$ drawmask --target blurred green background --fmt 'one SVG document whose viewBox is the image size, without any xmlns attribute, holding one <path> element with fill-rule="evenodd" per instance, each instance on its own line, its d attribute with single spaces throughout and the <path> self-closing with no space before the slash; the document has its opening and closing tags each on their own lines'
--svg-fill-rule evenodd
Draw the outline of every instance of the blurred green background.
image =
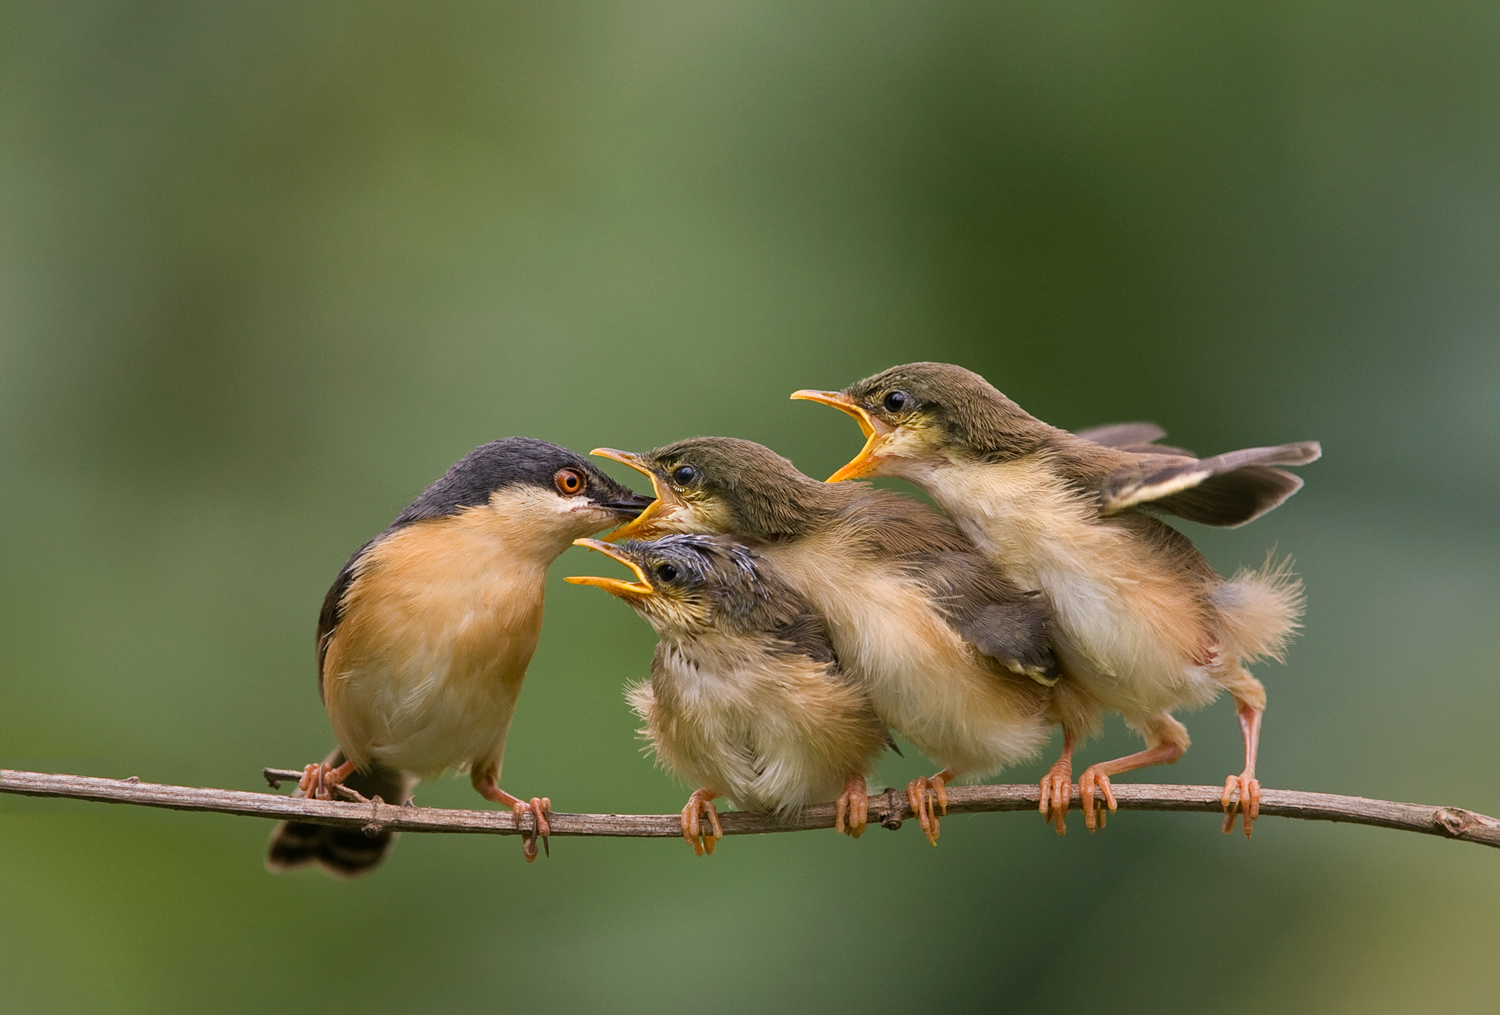
<svg viewBox="0 0 1500 1015">
<path fill-rule="evenodd" d="M 469 447 L 508 433 L 639 450 L 698 432 L 753 437 L 825 476 L 860 446 L 848 418 L 786 397 L 917 358 L 961 361 L 1058 426 L 1153 418 L 1201 453 L 1314 437 L 1327 449 L 1299 497 L 1246 530 L 1189 529 L 1221 570 L 1290 551 L 1309 587 L 1307 626 L 1286 667 L 1260 666 L 1270 697 L 1260 770 L 1266 784 L 1500 810 L 1500 554 L 1494 523 L 1500 471 L 1500 8 L 1493 4 L 519 3 L 8 3 L 0 7 L 0 765 L 253 789 L 261 766 L 305 764 L 332 742 L 315 690 L 312 629 L 324 591 L 346 557 Z M 510 838 L 406 835 L 378 874 L 354 884 L 264 872 L 265 821 L 0 796 L 0 1011 L 316 1011 L 981 1010 L 1238 1011 L 1491 1012 L 1500 983 L 1500 856 L 1481 847 L 1386 831 L 1265 819 L 1249 844 L 1207 815 L 1122 814 L 1094 838 L 1023 815 L 957 816 L 934 851 L 913 826 L 852 842 L 827 832 L 731 840 L 711 859 L 668 841 L 554 840 L 552 857 L 527 868 Z M 643 759 L 619 687 L 646 672 L 653 636 L 618 602 L 560 580 L 597 564 L 573 549 L 553 569 L 548 622 L 513 728 L 503 784 L 566 810 L 676 811 L 687 793 Z M 1179 766 L 1135 779 L 1219 783 L 1239 762 L 1230 702 L 1188 719 L 1196 744 Z M 465 779 L 422 787 L 423 804 L 477 806 Z M 1083 761 L 1134 749 L 1117 719 Z M 881 770 L 894 783 L 928 768 L 911 750 Z M 1037 779 L 1043 760 L 1004 778 Z"/>
</svg>

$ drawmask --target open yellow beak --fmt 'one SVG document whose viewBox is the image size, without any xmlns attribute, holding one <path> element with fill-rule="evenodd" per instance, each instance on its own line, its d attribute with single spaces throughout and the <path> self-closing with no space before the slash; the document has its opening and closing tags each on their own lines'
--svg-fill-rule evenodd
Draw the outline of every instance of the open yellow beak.
<svg viewBox="0 0 1500 1015">
<path fill-rule="evenodd" d="M 894 429 L 870 414 L 862 405 L 840 392 L 804 389 L 794 392 L 790 397 L 794 400 L 809 400 L 832 406 L 855 418 L 867 440 L 862 450 L 856 457 L 830 477 L 827 482 L 832 483 L 867 475 L 877 467 L 879 458 L 878 451 L 886 442 Z"/>
<path fill-rule="evenodd" d="M 652 483 L 655 500 L 636 517 L 620 527 L 606 534 L 603 538 L 609 542 L 616 542 L 636 537 L 644 532 L 648 533 L 653 519 L 674 512 L 682 503 L 669 488 L 665 487 L 658 477 L 645 463 L 645 459 L 640 455 L 609 448 L 595 448 L 590 454 L 618 461 L 644 474 Z"/>
<path fill-rule="evenodd" d="M 605 542 L 593 539 L 578 539 L 572 544 L 599 551 L 624 564 L 632 570 L 638 579 L 637 583 L 619 579 L 594 576 L 565 576 L 565 581 L 576 584 L 598 586 L 617 596 L 640 597 L 654 595 L 654 590 L 639 565 L 625 556 L 621 551 Z"/>
</svg>

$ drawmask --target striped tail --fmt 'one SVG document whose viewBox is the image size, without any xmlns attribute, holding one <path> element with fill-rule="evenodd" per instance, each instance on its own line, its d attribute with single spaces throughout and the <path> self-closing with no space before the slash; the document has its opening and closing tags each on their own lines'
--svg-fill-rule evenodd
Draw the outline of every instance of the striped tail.
<svg viewBox="0 0 1500 1015">
<path fill-rule="evenodd" d="M 332 876 L 348 879 L 368 873 L 382 862 L 397 833 L 383 830 L 371 836 L 356 828 L 347 828 L 296 821 L 278 823 L 272 834 L 265 862 L 268 871 L 279 872 L 297 869 L 315 862 Z M 346 785 L 367 797 L 378 796 L 387 803 L 402 804 L 409 798 L 416 780 L 406 773 L 376 766 L 367 772 L 356 772 L 345 781 Z M 326 762 L 333 767 L 342 764 L 345 756 L 336 748 Z M 297 796 L 305 795 L 299 790 Z"/>
</svg>

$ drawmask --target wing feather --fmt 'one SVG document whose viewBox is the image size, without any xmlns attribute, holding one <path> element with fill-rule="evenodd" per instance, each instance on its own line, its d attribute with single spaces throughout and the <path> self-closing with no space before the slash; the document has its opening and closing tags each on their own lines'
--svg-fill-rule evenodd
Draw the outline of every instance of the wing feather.
<svg viewBox="0 0 1500 1015">
<path fill-rule="evenodd" d="M 1134 454 L 1104 480 L 1100 491 L 1101 513 L 1111 514 L 1144 504 L 1204 524 L 1232 527 L 1245 524 L 1279 505 L 1300 488 L 1303 480 L 1274 466 L 1308 464 L 1322 455 L 1319 443 L 1311 441 L 1268 447 L 1244 449 L 1201 460 L 1169 454 Z"/>
<path fill-rule="evenodd" d="M 347 594 L 357 575 L 357 566 L 366 553 L 381 537 L 377 537 L 368 542 L 352 555 L 338 574 L 325 597 L 318 619 L 316 643 L 319 695 L 321 700 L 324 694 L 323 669 L 329 645 L 342 618 Z"/>
<path fill-rule="evenodd" d="M 1075 436 L 1106 446 L 1120 448 L 1136 446 L 1148 446 L 1167 436 L 1167 431 L 1153 423 L 1142 421 L 1099 426 L 1075 432 Z"/>
<path fill-rule="evenodd" d="M 1057 681 L 1057 662 L 1050 643 L 1052 615 L 1042 595 L 1024 590 L 998 572 L 983 558 L 971 553 L 936 553 L 923 555 L 917 570 L 930 586 L 936 605 L 950 626 L 964 640 L 1005 669 L 1049 686 Z"/>
</svg>

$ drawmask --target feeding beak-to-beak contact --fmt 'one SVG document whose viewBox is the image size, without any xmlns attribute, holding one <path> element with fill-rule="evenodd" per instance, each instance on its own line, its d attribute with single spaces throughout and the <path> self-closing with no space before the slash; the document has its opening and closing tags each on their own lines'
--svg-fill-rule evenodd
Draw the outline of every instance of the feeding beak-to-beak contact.
<svg viewBox="0 0 1500 1015">
<path fill-rule="evenodd" d="M 614 542 L 632 538 L 647 528 L 652 520 L 680 503 L 670 489 L 666 488 L 657 475 L 646 465 L 643 456 L 610 448 L 595 448 L 590 454 L 618 461 L 644 474 L 652 484 L 655 498 L 638 516 L 604 536 L 607 541 Z"/>
<path fill-rule="evenodd" d="M 573 541 L 575 545 L 598 551 L 624 564 L 634 572 L 639 581 L 633 582 L 620 579 L 595 576 L 567 576 L 564 581 L 576 584 L 598 586 L 617 596 L 640 597 L 653 595 L 654 591 L 641 567 L 615 547 L 601 540 L 583 538 Z"/>
<path fill-rule="evenodd" d="M 832 406 L 855 418 L 867 440 L 861 452 L 851 461 L 826 480 L 831 483 L 864 476 L 876 466 L 879 456 L 878 451 L 888 440 L 895 429 L 871 415 L 862 405 L 840 392 L 804 389 L 794 392 L 790 397 L 794 400 L 809 400 Z"/>
</svg>

